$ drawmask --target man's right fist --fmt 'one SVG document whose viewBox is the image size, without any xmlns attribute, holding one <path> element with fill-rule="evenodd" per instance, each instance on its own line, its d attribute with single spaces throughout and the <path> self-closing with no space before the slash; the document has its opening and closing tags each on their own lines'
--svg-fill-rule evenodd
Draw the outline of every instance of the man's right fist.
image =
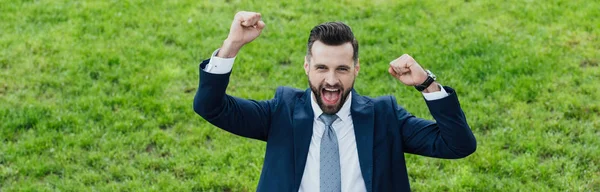
<svg viewBox="0 0 600 192">
<path fill-rule="evenodd" d="M 257 38 L 260 34 L 262 30 L 265 26 L 265 22 L 261 21 L 261 17 L 260 13 L 253 12 L 239 11 L 235 16 L 231 26 L 229 34 L 222 47 L 216 57 L 220 57 L 229 58 L 234 57 L 241 48 L 241 47 Z"/>
</svg>

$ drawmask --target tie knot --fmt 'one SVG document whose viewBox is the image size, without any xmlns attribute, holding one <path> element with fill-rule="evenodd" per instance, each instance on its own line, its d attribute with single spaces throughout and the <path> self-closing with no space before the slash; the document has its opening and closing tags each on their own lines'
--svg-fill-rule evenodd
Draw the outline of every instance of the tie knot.
<svg viewBox="0 0 600 192">
<path fill-rule="evenodd" d="M 321 114 L 323 115 L 320 115 L 319 119 L 327 126 L 331 126 L 332 124 L 338 117 L 337 115 Z"/>
</svg>

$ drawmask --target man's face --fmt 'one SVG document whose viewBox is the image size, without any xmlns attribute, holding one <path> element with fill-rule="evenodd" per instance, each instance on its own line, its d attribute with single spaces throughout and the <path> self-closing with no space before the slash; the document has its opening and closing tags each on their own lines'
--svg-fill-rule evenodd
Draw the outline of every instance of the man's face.
<svg viewBox="0 0 600 192">
<path fill-rule="evenodd" d="M 338 112 L 346 100 L 353 86 L 355 78 L 358 74 L 360 67 L 358 62 L 354 65 L 353 54 L 353 48 L 350 42 L 341 45 L 333 46 L 327 45 L 317 40 L 312 46 L 312 56 L 305 58 L 304 68 L 309 80 L 310 87 L 314 94 L 318 104 L 324 113 L 329 114 L 334 114 Z"/>
</svg>

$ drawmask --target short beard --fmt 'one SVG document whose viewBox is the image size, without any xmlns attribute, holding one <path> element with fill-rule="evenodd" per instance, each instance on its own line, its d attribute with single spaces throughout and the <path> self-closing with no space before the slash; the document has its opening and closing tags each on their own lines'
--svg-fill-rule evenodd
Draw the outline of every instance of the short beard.
<svg viewBox="0 0 600 192">
<path fill-rule="evenodd" d="M 327 114 L 332 115 L 336 114 L 342 107 L 344 104 L 353 87 L 354 82 L 353 80 L 352 85 L 349 90 L 344 90 L 343 85 L 340 85 L 339 89 L 341 89 L 342 93 L 340 100 L 338 104 L 332 108 L 330 108 L 324 105 L 323 102 L 321 94 L 321 90 L 323 90 L 323 84 L 319 85 L 318 89 L 311 84 L 310 79 L 309 80 L 309 85 L 312 91 L 315 96 L 317 103 L 323 112 L 323 113 Z"/>
</svg>

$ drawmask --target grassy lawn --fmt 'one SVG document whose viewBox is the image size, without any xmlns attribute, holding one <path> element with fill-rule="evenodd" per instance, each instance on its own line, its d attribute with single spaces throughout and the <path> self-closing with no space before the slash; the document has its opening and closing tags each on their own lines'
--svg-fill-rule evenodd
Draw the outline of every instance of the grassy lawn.
<svg viewBox="0 0 600 192">
<path fill-rule="evenodd" d="M 436 73 L 439 82 L 455 88 L 478 141 L 478 151 L 464 160 L 441 160 L 407 154 L 407 165 L 413 191 L 600 191 L 600 2 L 575 0 L 485 1 L 481 0 L 447 1 L 322 1 L 276 2 L 230 0 L 222 1 L 98 1 L 0 0 L 0 191 L 254 191 L 258 182 L 266 143 L 235 136 L 212 126 L 192 111 L 192 103 L 198 80 L 198 62 L 210 56 L 226 37 L 233 15 L 240 10 L 260 11 L 267 26 L 260 38 L 240 51 L 227 93 L 240 97 L 256 99 L 270 99 L 279 85 L 308 88 L 302 66 L 308 32 L 313 26 L 326 21 L 344 21 L 352 27 L 360 44 L 362 70 L 354 86 L 360 94 L 371 96 L 394 95 L 407 110 L 420 117 L 431 118 L 422 97 L 412 87 L 406 87 L 387 74 L 388 62 L 405 53 L 411 54 L 422 65 Z"/>
</svg>

